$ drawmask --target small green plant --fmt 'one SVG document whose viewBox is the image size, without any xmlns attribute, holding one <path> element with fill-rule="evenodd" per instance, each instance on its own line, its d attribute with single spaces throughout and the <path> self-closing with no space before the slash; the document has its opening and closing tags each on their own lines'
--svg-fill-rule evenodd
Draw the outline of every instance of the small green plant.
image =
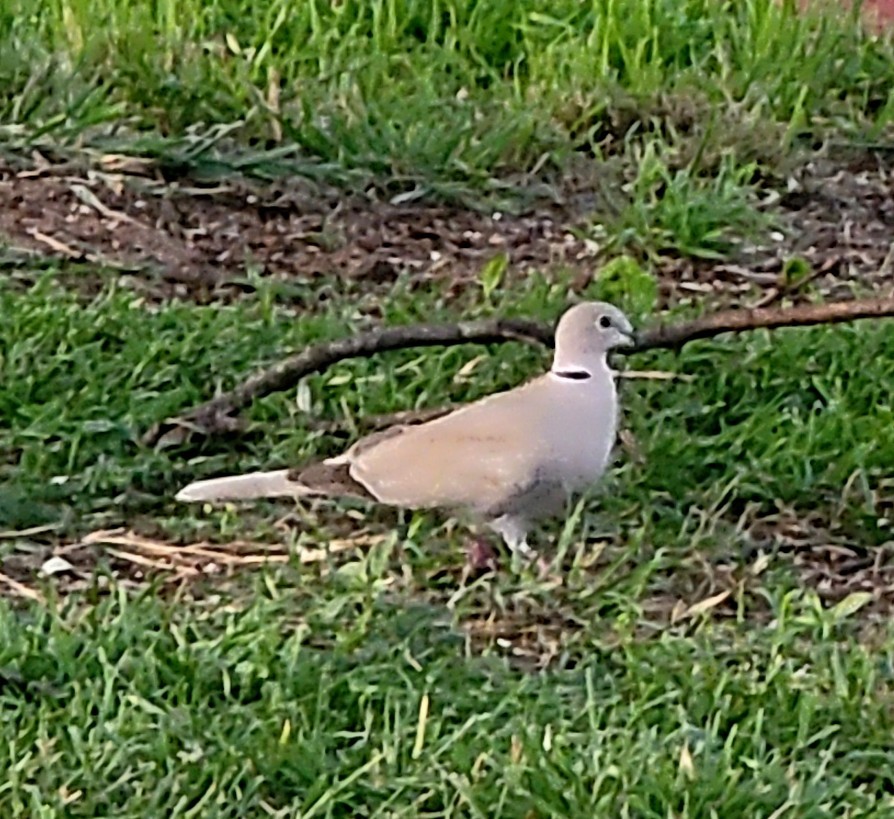
<svg viewBox="0 0 894 819">
<path fill-rule="evenodd" d="M 485 301 L 490 301 L 494 293 L 500 286 L 508 268 L 509 258 L 506 253 L 501 253 L 496 255 L 483 266 L 479 275 L 479 280 L 482 290 L 482 294 Z"/>
<path fill-rule="evenodd" d="M 813 274 L 813 269 L 808 261 L 800 257 L 790 257 L 784 261 L 780 277 L 780 285 L 787 291 L 797 290 L 809 281 Z"/>
<path fill-rule="evenodd" d="M 609 247 L 630 248 L 649 256 L 671 253 L 705 259 L 719 259 L 733 252 L 738 243 L 769 225 L 768 217 L 755 208 L 756 198 L 752 180 L 757 169 L 753 164 L 738 165 L 730 158 L 724 160 L 715 175 L 703 176 L 692 166 L 676 169 L 671 166 L 664 150 L 650 140 L 642 149 L 636 162 L 636 176 L 625 188 L 627 203 L 617 216 L 604 218 L 598 225 L 597 231 L 604 234 Z"/>
<path fill-rule="evenodd" d="M 653 313 L 657 304 L 658 284 L 654 276 L 630 256 L 619 256 L 604 264 L 598 272 L 594 284 L 590 289 L 594 297 L 611 302 L 619 306 L 631 316 L 646 316 Z"/>
</svg>

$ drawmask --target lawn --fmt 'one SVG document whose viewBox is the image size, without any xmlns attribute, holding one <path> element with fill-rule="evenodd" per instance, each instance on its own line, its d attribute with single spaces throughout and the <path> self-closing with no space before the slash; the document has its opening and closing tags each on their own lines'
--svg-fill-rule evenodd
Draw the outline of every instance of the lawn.
<svg viewBox="0 0 894 819">
<path fill-rule="evenodd" d="M 175 504 L 176 489 L 201 476 L 302 463 L 340 450 L 383 415 L 467 401 L 519 383 L 547 366 L 548 350 L 520 343 L 409 349 L 345 361 L 253 403 L 231 434 L 173 436 L 150 448 L 144 432 L 310 344 L 378 326 L 511 315 L 553 321 L 573 299 L 606 298 L 623 305 L 639 328 L 729 308 L 890 296 L 894 42 L 837 9 L 798 14 L 790 2 L 459 2 L 287 3 L 10 0 L 0 10 L 0 759 L 2 816 L 599 817 L 862 817 L 894 814 L 894 537 L 894 321 L 744 332 L 620 359 L 624 430 L 607 480 L 534 538 L 553 565 L 547 577 L 523 566 L 476 574 L 466 565 L 467 521 L 341 502 L 266 502 L 210 508 Z"/>
</svg>

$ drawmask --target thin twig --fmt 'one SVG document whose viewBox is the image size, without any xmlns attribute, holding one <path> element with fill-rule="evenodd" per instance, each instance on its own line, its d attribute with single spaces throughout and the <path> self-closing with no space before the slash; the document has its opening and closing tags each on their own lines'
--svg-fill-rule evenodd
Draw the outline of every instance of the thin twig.
<svg viewBox="0 0 894 819">
<path fill-rule="evenodd" d="M 205 542 L 180 546 L 154 541 L 130 531 L 118 529 L 114 530 L 100 530 L 89 534 L 82 539 L 80 543 L 87 545 L 101 544 L 110 553 L 117 553 L 109 546 L 121 546 L 158 555 L 163 555 L 178 562 L 188 557 L 227 563 L 249 563 L 282 562 L 288 560 L 288 555 L 270 553 L 243 555 L 225 551 L 245 547 L 255 547 L 259 545 L 241 541 L 219 545 Z"/>
<path fill-rule="evenodd" d="M 94 209 L 102 216 L 116 222 L 128 222 L 142 228 L 147 227 L 134 218 L 123 212 L 114 210 L 105 205 L 86 185 L 80 184 L 72 184 L 70 187 L 71 191 L 85 204 Z"/>
<path fill-rule="evenodd" d="M 365 548 L 376 545 L 385 539 L 385 535 L 361 535 L 345 539 L 334 539 L 327 542 L 324 548 L 293 547 L 283 551 L 280 544 L 263 544 L 244 541 L 216 544 L 205 541 L 186 545 L 178 545 L 151 540 L 132 531 L 120 529 L 99 530 L 86 535 L 76 544 L 79 548 L 85 545 L 102 545 L 105 552 L 120 559 L 155 569 L 183 570 L 190 574 L 196 574 L 200 571 L 184 561 L 188 559 L 209 561 L 230 566 L 244 566 L 289 562 L 294 554 L 300 564 L 321 563 L 333 554 L 358 548 Z M 166 558 L 166 561 L 149 558 L 139 552 Z M 130 548 L 136 552 L 112 548 L 117 546 Z M 251 553 L 243 553 L 239 550 L 252 549 Z"/>
<path fill-rule="evenodd" d="M 13 539 L 31 537 L 53 531 L 62 527 L 62 523 L 54 523 L 39 525 L 19 530 L 4 530 L 0 531 L 0 539 Z"/>
<path fill-rule="evenodd" d="M 3 573 L 0 573 L 0 583 L 7 586 L 17 595 L 25 599 L 41 603 L 45 602 L 42 594 L 38 591 L 26 585 Z"/>
<path fill-rule="evenodd" d="M 552 346 L 553 328 L 544 323 L 515 319 L 492 319 L 443 325 L 426 324 L 379 328 L 358 333 L 353 336 L 310 346 L 303 351 L 249 377 L 235 388 L 183 413 L 156 425 L 143 436 L 142 441 L 147 446 L 181 442 L 192 434 L 211 435 L 238 430 L 242 426 L 236 416 L 257 398 L 293 387 L 306 375 L 323 371 L 341 360 L 412 347 L 447 346 L 468 343 L 499 343 L 507 341 L 522 341 Z M 691 341 L 713 337 L 728 332 L 815 325 L 894 316 L 894 297 L 819 304 L 804 304 L 786 308 L 772 307 L 722 311 L 677 324 L 659 325 L 642 333 L 632 353 L 662 348 L 679 348 Z"/>
<path fill-rule="evenodd" d="M 626 369 L 615 372 L 616 378 L 627 380 L 646 380 L 679 381 L 690 382 L 696 379 L 694 376 L 683 373 L 669 372 L 657 370 L 628 370 Z"/>
<path fill-rule="evenodd" d="M 121 560 L 146 568 L 169 571 L 174 569 L 180 575 L 197 576 L 201 572 L 193 566 L 185 565 L 181 562 L 174 563 L 161 561 L 124 550 L 110 547 L 106 547 L 105 552 L 110 555 Z"/>
<path fill-rule="evenodd" d="M 36 229 L 30 229 L 25 231 L 36 240 L 48 246 L 54 251 L 62 255 L 72 259 L 93 261 L 95 257 L 91 257 L 88 253 L 77 249 Z"/>
</svg>

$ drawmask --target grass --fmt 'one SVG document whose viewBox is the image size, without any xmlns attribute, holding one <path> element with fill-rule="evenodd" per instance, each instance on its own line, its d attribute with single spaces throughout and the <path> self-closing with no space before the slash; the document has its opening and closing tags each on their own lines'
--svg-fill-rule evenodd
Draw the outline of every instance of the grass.
<svg viewBox="0 0 894 819">
<path fill-rule="evenodd" d="M 360 526 L 390 534 L 380 545 L 314 569 L 287 564 L 177 602 L 150 586 L 143 594 L 104 593 L 99 574 L 85 593 L 25 609 L 0 611 L 6 780 L 0 803 L 10 815 L 435 815 L 613 815 L 652 816 L 883 815 L 889 806 L 892 634 L 880 625 L 868 645 L 859 641 L 860 611 L 872 597 L 856 592 L 835 609 L 803 585 L 793 564 L 773 553 L 762 571 L 752 568 L 755 523 L 784 511 L 867 547 L 890 540 L 884 517 L 886 471 L 894 452 L 888 384 L 893 376 L 894 328 L 865 323 L 694 343 L 677 356 L 658 352 L 636 363 L 687 374 L 692 381 L 626 383 L 626 415 L 645 460 L 624 459 L 598 501 L 586 504 L 558 535 L 567 577 L 560 588 L 523 573 L 457 587 L 460 535 L 434 516 L 407 519 L 394 531 L 387 517 L 367 516 Z M 173 537 L 282 539 L 259 515 L 185 509 L 170 502 L 175 488 L 195 475 L 295 461 L 328 451 L 332 444 L 307 430 L 291 396 L 272 396 L 255 406 L 246 441 L 208 445 L 199 456 L 138 449 L 137 432 L 264 360 L 316 338 L 340 334 L 372 304 L 339 297 L 315 314 L 295 316 L 270 285 L 227 307 L 173 302 L 151 312 L 129 292 L 113 285 L 87 302 L 50 271 L 28 288 L 0 287 L 2 371 L 0 450 L 6 463 L 2 492 L 18 512 L 1 526 L 29 526 L 34 507 L 73 531 L 137 520 Z M 474 378 L 455 378 L 478 348 L 398 354 L 344 364 L 309 380 L 303 402 L 317 417 L 378 413 L 409 405 L 464 400 L 515 382 L 542 364 L 537 351 L 506 347 L 474 365 Z M 386 308 L 386 321 L 499 311 L 552 316 L 566 303 L 568 284 L 545 279 L 448 304 L 436 293 L 395 291 Z M 655 608 L 706 597 L 703 564 L 740 566 L 725 617 L 704 613 L 670 625 Z M 327 541 L 346 521 L 334 512 L 306 512 L 292 535 L 295 548 Z M 28 537 L 0 542 L 8 557 L 28 547 Z"/>
<path fill-rule="evenodd" d="M 647 141 L 653 128 L 680 144 L 728 150 L 746 164 L 757 145 L 761 152 L 830 133 L 882 134 L 891 119 L 892 42 L 864 34 L 855 14 L 797 14 L 793 3 L 764 0 L 720 4 L 706 0 L 650 0 L 633 11 L 613 0 L 549 3 L 381 0 L 371 3 L 276 2 L 255 7 L 238 0 L 133 3 L 122 0 L 11 0 L 0 14 L 0 116 L 9 144 L 24 150 L 50 141 L 53 149 L 83 141 L 106 149 L 155 155 L 170 172 L 305 174 L 361 186 L 376 180 L 392 190 L 447 197 L 499 195 L 537 179 L 558 185 L 578 154 L 612 155 L 626 140 Z M 692 99 L 710 113 L 692 118 Z M 767 140 L 768 124 L 782 129 Z"/>
<path fill-rule="evenodd" d="M 249 272 L 247 294 L 210 305 L 140 295 L 118 271 L 36 260 L 12 248 L 0 258 L 0 582 L 16 578 L 41 591 L 41 601 L 0 600 L 1 815 L 15 816 L 468 816 L 775 817 L 858 817 L 891 815 L 894 636 L 888 623 L 894 444 L 894 326 L 884 322 L 739 335 L 638 356 L 631 366 L 675 373 L 678 379 L 623 381 L 624 420 L 633 439 L 600 490 L 537 536 L 562 579 L 506 570 L 475 579 L 463 577 L 464 521 L 339 504 L 193 508 L 173 503 L 175 489 L 200 476 L 300 462 L 336 451 L 347 437 L 320 433 L 312 419 L 342 419 L 352 436 L 365 415 L 468 400 L 517 383 L 545 366 L 545 352 L 518 345 L 401 352 L 345 363 L 253 405 L 243 436 L 150 452 L 137 442 L 146 428 L 294 349 L 368 325 L 508 313 L 554 319 L 574 296 L 612 298 L 644 324 L 669 290 L 676 316 L 697 310 L 673 281 L 654 278 L 666 256 L 726 260 L 779 224 L 769 202 L 808 149 L 828 139 L 887 143 L 892 109 L 892 39 L 866 35 L 853 12 L 796 13 L 791 2 L 676 0 L 529 3 L 405 0 L 248 4 L 240 0 L 132 2 L 121 0 L 9 0 L 0 9 L 0 152 L 18 164 L 35 152 L 100 166 L 104 152 L 151 158 L 160 177 L 279 179 L 297 174 L 355 191 L 514 208 L 546 197 L 574 207 L 578 227 L 611 261 L 592 282 L 553 270 L 521 279 L 496 256 L 464 290 L 408 274 L 387 291 L 347 281 L 279 281 Z M 141 574 L 97 545 L 67 552 L 76 571 L 42 579 L 37 571 L 51 546 L 119 525 L 174 543 L 278 543 L 288 562 L 213 574 L 177 588 L 164 573 Z M 303 565 L 306 549 L 348 540 L 348 548 Z"/>
<path fill-rule="evenodd" d="M 326 614 L 294 602 L 294 589 L 273 584 L 239 612 L 171 610 L 152 598 L 111 597 L 87 615 L 70 607 L 36 613 L 27 621 L 5 614 L 0 662 L 17 670 L 1 696 L 9 740 L 0 750 L 8 774 L 0 795 L 7 812 L 20 815 L 335 816 L 503 815 L 742 816 L 869 816 L 890 811 L 890 751 L 891 645 L 872 652 L 822 628 L 818 614 L 801 596 L 791 595 L 780 608 L 778 623 L 758 636 L 740 628 L 707 628 L 613 648 L 594 645 L 580 665 L 534 676 L 513 671 L 492 658 L 455 659 L 463 648 L 433 613 L 371 593 L 352 610 L 351 622 L 368 613 L 358 648 L 314 646 Z M 334 624 L 357 630 L 342 614 Z"/>
</svg>

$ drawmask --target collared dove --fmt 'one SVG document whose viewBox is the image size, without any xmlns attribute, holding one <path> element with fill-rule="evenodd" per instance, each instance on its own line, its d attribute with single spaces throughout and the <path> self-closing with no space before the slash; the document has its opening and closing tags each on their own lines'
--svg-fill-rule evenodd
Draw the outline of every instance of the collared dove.
<svg viewBox="0 0 894 819">
<path fill-rule="evenodd" d="M 556 329 L 554 358 L 550 371 L 517 388 L 486 397 L 426 423 L 395 426 L 360 439 L 343 454 L 297 470 L 286 469 L 205 480 L 189 484 L 175 496 L 181 501 L 215 501 L 287 496 L 352 496 L 402 508 L 444 508 L 470 511 L 501 536 L 511 551 L 530 556 L 526 534 L 539 519 L 561 515 L 569 496 L 595 483 L 605 471 L 616 436 L 618 415 L 617 394 L 606 354 L 613 348 L 633 344 L 633 326 L 619 309 L 607 303 L 585 302 L 568 309 L 561 318 Z"/>
</svg>

